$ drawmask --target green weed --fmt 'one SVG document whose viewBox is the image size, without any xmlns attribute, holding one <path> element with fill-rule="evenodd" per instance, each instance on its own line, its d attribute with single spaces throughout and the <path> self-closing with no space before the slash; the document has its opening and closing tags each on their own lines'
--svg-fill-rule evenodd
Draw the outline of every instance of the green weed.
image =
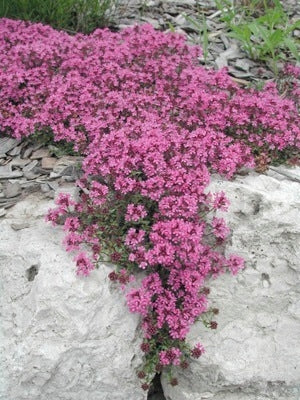
<svg viewBox="0 0 300 400">
<path fill-rule="evenodd" d="M 221 20 L 226 23 L 229 31 L 228 35 L 236 39 L 241 43 L 242 47 L 252 59 L 270 62 L 270 67 L 277 76 L 278 73 L 277 64 L 279 60 L 287 60 L 291 55 L 296 61 L 300 61 L 300 50 L 299 41 L 292 36 L 293 31 L 300 28 L 300 20 L 296 21 L 295 23 L 291 24 L 288 16 L 284 10 L 279 0 L 272 0 L 274 7 L 269 7 L 267 0 L 255 0 L 249 1 L 247 6 L 236 7 L 230 0 L 216 0 L 217 8 L 221 11 Z M 262 15 L 255 16 L 255 5 L 260 2 Z"/>
<path fill-rule="evenodd" d="M 117 0 L 0 0 L 0 17 L 4 17 L 16 19 L 29 20 L 35 22 L 41 22 L 52 26 L 57 29 L 62 29 L 71 32 L 79 32 L 88 33 L 99 27 L 102 27 L 108 24 L 114 6 L 116 6 Z"/>
<path fill-rule="evenodd" d="M 206 63 L 208 55 L 209 40 L 207 24 L 204 14 L 201 14 L 201 15 L 198 20 L 192 17 L 185 14 L 184 16 L 186 20 L 192 24 L 194 28 L 198 33 L 199 39 L 199 43 L 197 43 L 201 45 L 203 52 L 203 56 L 205 64 Z"/>
</svg>

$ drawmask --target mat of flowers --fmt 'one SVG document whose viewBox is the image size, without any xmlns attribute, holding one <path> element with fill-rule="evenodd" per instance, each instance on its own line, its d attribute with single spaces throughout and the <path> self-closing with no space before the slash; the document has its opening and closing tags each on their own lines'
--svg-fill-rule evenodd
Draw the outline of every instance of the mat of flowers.
<svg viewBox="0 0 300 400">
<path fill-rule="evenodd" d="M 283 152 L 300 147 L 300 124 L 297 107 L 300 91 L 295 79 L 300 73 L 296 67 L 288 66 L 285 72 L 286 93 L 279 95 L 275 83 L 267 83 L 263 90 L 241 89 L 224 70 L 208 70 L 198 64 L 201 48 L 189 46 L 179 34 L 156 31 L 148 24 L 113 33 L 107 29 L 97 30 L 88 36 L 77 34 L 72 36 L 43 25 L 2 19 L 0 25 L 0 133 L 18 138 L 48 133 L 57 141 L 64 140 L 74 144 L 74 149 L 85 157 L 82 165 L 83 177 L 78 181 L 80 196 L 76 200 L 63 193 L 56 201 L 57 207 L 49 211 L 46 219 L 54 224 L 63 223 L 66 233 L 64 243 L 67 251 L 74 252 L 78 275 L 87 276 L 104 261 L 111 261 L 117 268 L 108 277 L 123 289 L 130 312 L 140 314 L 143 337 L 144 364 L 138 372 L 143 389 L 147 390 L 154 374 L 164 368 L 169 374 L 171 384 L 177 384 L 176 367 L 187 368 L 191 358 L 198 358 L 205 351 L 200 343 L 192 347 L 186 340 L 191 324 L 200 319 L 213 330 L 218 325 L 213 319 L 219 310 L 208 308 L 208 280 L 228 271 L 235 275 L 245 264 L 239 255 L 224 255 L 229 230 L 222 216 L 230 205 L 224 192 L 212 193 L 207 189 L 212 172 L 230 179 L 243 166 L 253 167 L 257 159 L 266 163 L 279 157 Z"/>
</svg>

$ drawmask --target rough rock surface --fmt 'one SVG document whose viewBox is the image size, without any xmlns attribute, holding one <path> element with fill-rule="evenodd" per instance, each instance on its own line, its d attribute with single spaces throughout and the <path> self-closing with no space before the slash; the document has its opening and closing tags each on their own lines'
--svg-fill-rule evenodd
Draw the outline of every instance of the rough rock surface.
<svg viewBox="0 0 300 400">
<path fill-rule="evenodd" d="M 143 400 L 147 397 L 140 387 L 140 383 L 136 375 L 136 370 L 141 362 L 141 356 L 139 348 L 141 340 L 136 316 L 128 313 L 125 307 L 123 294 L 112 288 L 107 277 L 110 267 L 103 265 L 87 279 L 76 277 L 72 257 L 65 252 L 61 244 L 63 233 L 61 227 L 54 228 L 44 223 L 44 214 L 54 203 L 35 194 L 28 197 L 11 208 L 0 224 L 1 324 L 0 352 L 1 356 L 0 393 L 0 400 Z"/>
<path fill-rule="evenodd" d="M 232 229 L 232 238 L 228 253 L 235 253 L 243 256 L 247 261 L 247 268 L 235 278 L 229 275 L 223 275 L 211 284 L 211 305 L 220 309 L 220 313 L 216 318 L 218 322 L 218 330 L 207 330 L 200 322 L 192 328 L 189 338 L 192 343 L 199 341 L 205 345 L 206 352 L 200 359 L 192 363 L 190 368 L 182 373 L 178 371 L 179 386 L 171 387 L 163 376 L 163 389 L 167 400 L 300 400 L 300 394 L 300 290 L 299 286 L 300 230 L 300 169 L 274 168 L 266 176 L 253 173 L 230 182 L 215 180 L 211 187 L 216 190 L 224 190 L 231 201 L 231 206 L 226 218 Z"/>
</svg>

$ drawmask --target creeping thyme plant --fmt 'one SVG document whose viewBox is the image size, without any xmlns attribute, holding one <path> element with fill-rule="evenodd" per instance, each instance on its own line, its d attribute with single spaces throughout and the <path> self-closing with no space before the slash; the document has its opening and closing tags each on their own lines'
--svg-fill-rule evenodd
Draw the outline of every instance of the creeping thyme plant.
<svg viewBox="0 0 300 400">
<path fill-rule="evenodd" d="M 191 357 L 198 358 L 204 351 L 202 344 L 190 345 L 185 340 L 192 324 L 200 319 L 213 330 L 217 327 L 214 317 L 218 310 L 209 308 L 207 281 L 227 271 L 236 274 L 245 264 L 239 255 L 225 255 L 225 245 L 229 230 L 221 216 L 229 204 L 224 192 L 210 193 L 207 188 L 212 172 L 230 178 L 243 166 L 254 166 L 257 157 L 280 157 L 281 152 L 300 148 L 300 128 L 297 104 L 299 86 L 290 82 L 285 96 L 279 96 L 275 84 L 270 83 L 261 91 L 241 89 L 227 74 L 226 70 L 210 71 L 198 65 L 201 49 L 186 44 L 184 38 L 174 33 L 167 34 L 156 31 L 149 25 L 138 26 L 113 33 L 107 29 L 97 30 L 89 36 L 79 34 L 72 36 L 43 25 L 2 19 L 0 23 L 0 131 L 19 139 L 40 132 L 51 132 L 55 140 L 73 143 L 76 151 L 83 155 L 82 176 L 78 182 L 80 194 L 76 200 L 63 193 L 56 201 L 57 207 L 49 211 L 46 219 L 54 224 L 63 223 L 66 233 L 64 244 L 67 250 L 74 252 L 78 275 L 87 276 L 104 261 L 111 261 L 117 268 L 108 275 L 113 285 L 120 284 L 124 292 L 129 310 L 140 315 L 143 338 L 144 365 L 138 372 L 143 389 L 147 390 L 153 374 L 164 369 L 169 372 L 170 383 L 176 385 L 176 367 L 187 368 Z M 291 65 L 288 71 L 296 76 L 300 71 Z"/>
</svg>

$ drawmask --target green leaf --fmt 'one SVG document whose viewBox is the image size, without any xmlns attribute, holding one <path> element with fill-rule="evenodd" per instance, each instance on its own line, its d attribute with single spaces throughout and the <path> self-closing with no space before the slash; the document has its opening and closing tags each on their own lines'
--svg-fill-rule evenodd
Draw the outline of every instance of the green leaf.
<svg viewBox="0 0 300 400">
<path fill-rule="evenodd" d="M 255 38 L 259 40 L 263 39 L 265 41 L 267 40 L 270 33 L 269 32 L 267 28 L 255 22 L 248 24 L 248 26 L 252 33 L 255 37 Z"/>
<path fill-rule="evenodd" d="M 170 22 L 168 22 L 168 24 L 170 31 L 174 33 L 175 31 L 174 25 Z"/>
<path fill-rule="evenodd" d="M 248 24 L 243 24 L 242 25 L 232 26 L 232 31 L 230 34 L 230 36 L 234 37 L 239 40 L 243 41 L 250 42 L 251 36 L 251 31 Z"/>
<path fill-rule="evenodd" d="M 284 39 L 284 43 L 289 50 L 292 54 L 294 58 L 298 61 L 300 61 L 300 55 L 299 46 L 294 39 L 288 37 Z"/>
<path fill-rule="evenodd" d="M 294 31 L 296 29 L 300 29 L 300 19 L 298 20 L 294 23 L 286 28 L 286 33 L 290 33 Z"/>
</svg>

